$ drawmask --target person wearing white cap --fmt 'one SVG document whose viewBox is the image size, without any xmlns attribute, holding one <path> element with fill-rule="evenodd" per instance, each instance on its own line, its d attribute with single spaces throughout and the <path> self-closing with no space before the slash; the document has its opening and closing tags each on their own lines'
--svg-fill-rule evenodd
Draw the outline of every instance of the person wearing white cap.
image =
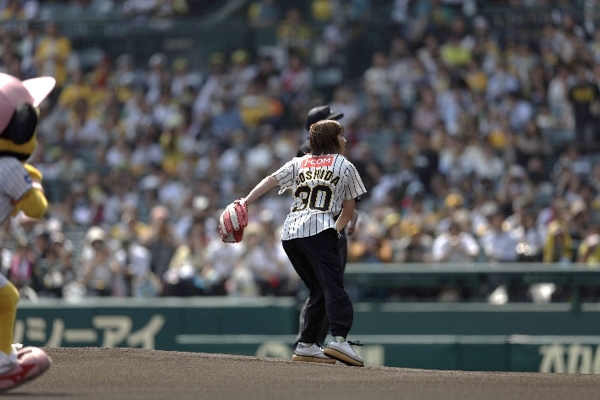
<svg viewBox="0 0 600 400">
<path fill-rule="evenodd" d="M 38 113 L 37 108 L 55 86 L 56 82 L 53 77 L 42 77 L 22 81 L 8 74 L 0 73 L 0 225 L 10 216 L 22 212 L 30 218 L 40 218 L 45 214 L 48 204 L 41 184 L 42 174 L 34 167 L 25 163 L 37 147 L 36 133 L 38 122 Z M 0 274 L 0 392 L 11 389 L 39 376 L 51 366 L 51 358 L 42 350 L 35 347 L 20 348 L 12 344 L 19 293 L 14 285 Z"/>
</svg>

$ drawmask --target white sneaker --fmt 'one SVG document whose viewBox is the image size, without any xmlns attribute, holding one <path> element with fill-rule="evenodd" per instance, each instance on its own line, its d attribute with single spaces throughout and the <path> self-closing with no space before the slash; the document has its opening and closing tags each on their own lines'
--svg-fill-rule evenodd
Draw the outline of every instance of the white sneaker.
<svg viewBox="0 0 600 400">
<path fill-rule="evenodd" d="M 0 375 L 5 373 L 13 369 L 17 364 L 18 360 L 16 351 L 14 351 L 9 354 L 0 351 Z"/>
<path fill-rule="evenodd" d="M 327 356 L 351 366 L 364 367 L 364 360 L 358 355 L 355 352 L 351 346 L 351 344 L 358 345 L 360 346 L 361 344 L 357 342 L 347 342 L 349 341 L 341 342 L 333 341 L 329 343 L 327 348 L 323 350 L 324 354 Z"/>
<path fill-rule="evenodd" d="M 294 361 L 312 362 L 332 364 L 336 362 L 336 360 L 326 356 L 323 352 L 323 349 L 318 345 L 316 343 L 310 346 L 307 346 L 301 342 L 299 342 L 294 352 L 292 359 Z"/>
</svg>

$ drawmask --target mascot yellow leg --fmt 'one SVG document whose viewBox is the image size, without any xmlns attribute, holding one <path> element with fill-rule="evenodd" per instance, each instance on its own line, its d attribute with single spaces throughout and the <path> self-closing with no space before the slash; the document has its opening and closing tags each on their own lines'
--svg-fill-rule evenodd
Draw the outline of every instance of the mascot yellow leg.
<svg viewBox="0 0 600 400">
<path fill-rule="evenodd" d="M 0 351 L 9 354 L 12 352 L 12 347 L 17 305 L 19 298 L 19 292 L 11 282 L 7 282 L 4 286 L 0 288 Z M 2 284 L 0 279 L 0 285 Z"/>
</svg>

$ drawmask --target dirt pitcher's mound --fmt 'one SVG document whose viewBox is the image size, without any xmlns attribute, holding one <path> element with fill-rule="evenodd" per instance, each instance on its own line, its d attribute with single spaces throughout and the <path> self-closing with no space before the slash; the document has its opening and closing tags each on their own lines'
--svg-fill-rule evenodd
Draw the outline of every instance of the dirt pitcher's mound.
<svg viewBox="0 0 600 400">
<path fill-rule="evenodd" d="M 408 399 L 412 400 L 529 399 L 598 399 L 600 395 L 600 375 L 445 371 L 374 367 L 356 368 L 339 364 L 333 365 L 306 363 L 275 359 L 215 354 L 174 352 L 151 350 L 115 348 L 51 348 L 46 350 L 53 359 L 53 365 L 47 373 L 38 379 L 5 394 L 4 398 L 39 399 L 74 399 L 144 400 L 163 399 L 172 400 L 195 399 L 291 400 L 328 399 L 361 400 L 365 399 L 390 400 Z"/>
</svg>

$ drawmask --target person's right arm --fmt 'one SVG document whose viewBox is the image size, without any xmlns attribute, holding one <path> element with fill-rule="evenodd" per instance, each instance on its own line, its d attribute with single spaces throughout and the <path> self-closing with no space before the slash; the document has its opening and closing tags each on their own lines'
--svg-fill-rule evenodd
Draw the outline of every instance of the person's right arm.
<svg viewBox="0 0 600 400">
<path fill-rule="evenodd" d="M 278 185 L 277 179 L 272 174 L 261 181 L 261 182 L 254 187 L 245 199 L 248 205 L 249 205 L 267 192 L 274 187 Z"/>
</svg>

